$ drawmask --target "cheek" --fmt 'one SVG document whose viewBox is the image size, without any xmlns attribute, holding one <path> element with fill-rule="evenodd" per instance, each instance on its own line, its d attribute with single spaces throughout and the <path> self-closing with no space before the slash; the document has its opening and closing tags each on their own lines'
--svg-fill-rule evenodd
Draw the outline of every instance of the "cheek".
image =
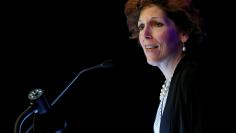
<svg viewBox="0 0 236 133">
<path fill-rule="evenodd" d="M 142 46 L 143 45 L 144 39 L 143 35 L 139 34 L 139 42 Z"/>
<path fill-rule="evenodd" d="M 168 43 L 169 38 L 168 40 L 168 34 L 165 32 L 157 32 L 153 34 L 154 40 L 155 40 L 157 44 L 163 45 L 167 43 Z"/>
<path fill-rule="evenodd" d="M 169 30 L 171 31 L 165 31 L 161 33 L 158 35 L 157 36 L 158 38 L 157 39 L 161 42 L 165 44 L 170 45 L 176 44 L 177 40 L 178 40 L 177 35 L 175 31 Z"/>
</svg>

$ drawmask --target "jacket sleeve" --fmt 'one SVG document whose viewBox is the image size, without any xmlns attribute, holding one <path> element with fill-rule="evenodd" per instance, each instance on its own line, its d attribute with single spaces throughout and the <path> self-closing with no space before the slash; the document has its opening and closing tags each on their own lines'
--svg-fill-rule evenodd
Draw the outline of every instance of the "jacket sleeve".
<svg viewBox="0 0 236 133">
<path fill-rule="evenodd" d="M 180 104 L 179 102 L 180 108 L 179 112 L 180 118 L 180 126 L 183 128 L 180 128 L 182 133 L 202 133 L 204 132 L 203 123 L 203 113 L 202 98 L 201 94 L 203 87 L 204 89 L 203 81 L 201 80 L 201 76 L 199 71 L 194 69 L 195 70 L 190 70 L 186 69 L 188 70 L 184 70 L 183 74 L 181 78 L 180 97 Z"/>
</svg>

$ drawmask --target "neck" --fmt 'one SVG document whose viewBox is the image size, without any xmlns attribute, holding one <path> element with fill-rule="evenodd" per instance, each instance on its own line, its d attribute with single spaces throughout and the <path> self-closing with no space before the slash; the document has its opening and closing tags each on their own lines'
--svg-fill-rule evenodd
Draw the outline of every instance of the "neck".
<svg viewBox="0 0 236 133">
<path fill-rule="evenodd" d="M 176 55 L 178 56 L 171 56 L 162 61 L 158 66 L 162 72 L 166 79 L 167 80 L 171 80 L 172 77 L 174 73 L 175 69 L 177 65 L 183 57 L 185 55 L 181 54 Z"/>
</svg>

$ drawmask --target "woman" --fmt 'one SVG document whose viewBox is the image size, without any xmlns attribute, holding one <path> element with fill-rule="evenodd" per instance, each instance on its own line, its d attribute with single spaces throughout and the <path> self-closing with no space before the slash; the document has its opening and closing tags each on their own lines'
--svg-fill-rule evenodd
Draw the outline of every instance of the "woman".
<svg viewBox="0 0 236 133">
<path fill-rule="evenodd" d="M 203 123 L 201 109 L 201 103 L 199 92 L 202 88 L 200 85 L 201 82 L 199 78 L 200 71 L 199 66 L 196 62 L 193 61 L 197 47 L 195 47 L 203 41 L 203 35 L 201 29 L 201 23 L 198 11 L 191 6 L 191 0 L 129 0 L 126 4 L 125 9 L 125 13 L 127 17 L 128 28 L 131 33 L 131 38 L 138 39 L 146 57 L 148 64 L 158 67 L 165 77 L 165 81 L 162 87 L 160 95 L 160 103 L 157 110 L 153 127 L 155 133 L 203 133 Z"/>
</svg>

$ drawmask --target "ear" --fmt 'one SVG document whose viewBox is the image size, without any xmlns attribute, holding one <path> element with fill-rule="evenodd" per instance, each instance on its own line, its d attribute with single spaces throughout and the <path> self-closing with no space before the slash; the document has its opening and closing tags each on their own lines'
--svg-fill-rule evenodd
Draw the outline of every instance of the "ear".
<svg viewBox="0 0 236 133">
<path fill-rule="evenodd" d="M 185 33 L 181 32 L 183 33 L 180 33 L 180 40 L 183 44 L 184 43 L 189 39 L 189 35 Z"/>
</svg>

